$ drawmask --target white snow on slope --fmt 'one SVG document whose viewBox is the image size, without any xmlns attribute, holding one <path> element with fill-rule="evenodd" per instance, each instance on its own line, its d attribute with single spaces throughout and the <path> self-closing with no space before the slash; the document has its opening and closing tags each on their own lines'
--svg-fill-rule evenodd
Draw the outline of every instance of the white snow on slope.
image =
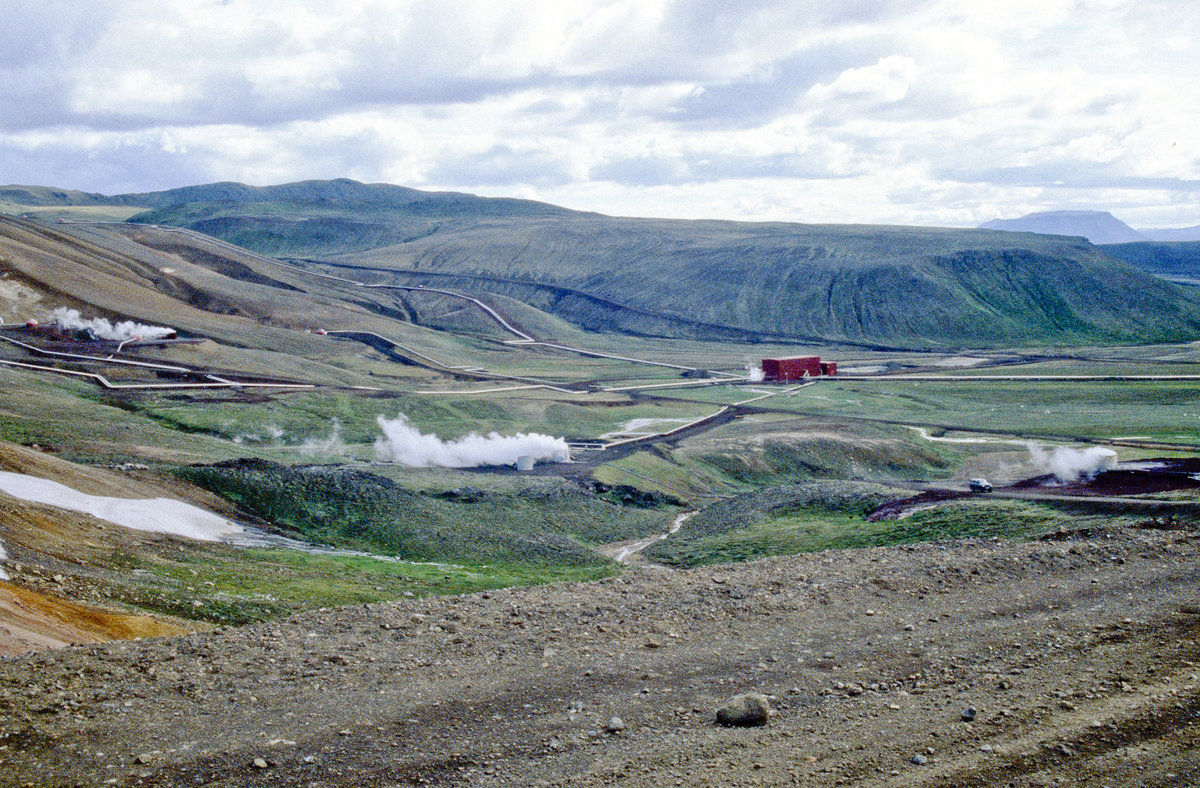
<svg viewBox="0 0 1200 788">
<path fill-rule="evenodd" d="M 50 505 L 91 515 L 109 522 L 133 529 L 168 534 L 203 541 L 217 541 L 223 537 L 244 531 L 242 527 L 215 514 L 177 500 L 161 498 L 151 499 L 128 499 L 87 495 L 54 481 L 12 472 L 0 472 L 0 491 L 22 500 Z"/>
</svg>

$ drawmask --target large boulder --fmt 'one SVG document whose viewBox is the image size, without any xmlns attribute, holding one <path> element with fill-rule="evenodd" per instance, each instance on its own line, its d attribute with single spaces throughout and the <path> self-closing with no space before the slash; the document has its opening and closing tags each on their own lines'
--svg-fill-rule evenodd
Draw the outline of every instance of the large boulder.
<svg viewBox="0 0 1200 788">
<path fill-rule="evenodd" d="M 764 695 L 759 693 L 742 693 L 731 698 L 722 705 L 716 712 L 716 720 L 718 724 L 729 726 L 759 726 L 764 725 L 769 721 L 770 709 L 768 698 Z"/>
</svg>

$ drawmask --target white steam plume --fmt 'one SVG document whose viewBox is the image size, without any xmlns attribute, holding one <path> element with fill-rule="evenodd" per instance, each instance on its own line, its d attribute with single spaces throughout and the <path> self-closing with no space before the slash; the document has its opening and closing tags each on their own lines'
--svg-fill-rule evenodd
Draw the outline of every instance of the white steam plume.
<svg viewBox="0 0 1200 788">
<path fill-rule="evenodd" d="M 407 417 L 400 413 L 397 418 L 390 420 L 381 415 L 376 419 L 384 434 L 375 441 L 376 454 L 380 460 L 421 467 L 433 466 L 458 468 L 488 465 L 514 465 L 519 457 L 528 456 L 535 460 L 551 459 L 570 450 L 564 439 L 535 433 L 506 436 L 493 432 L 485 437 L 474 432 L 454 441 L 444 442 L 435 434 L 424 434 L 408 423 Z"/>
<path fill-rule="evenodd" d="M 139 324 L 132 321 L 122 321 L 114 325 L 107 319 L 98 317 L 85 320 L 78 310 L 60 307 L 50 313 L 60 328 L 86 330 L 98 339 L 122 341 L 137 339 L 149 340 L 163 338 L 175 333 L 171 328 Z"/>
<path fill-rule="evenodd" d="M 756 366 L 747 366 L 747 380 L 750 382 L 761 382 L 765 379 L 765 374 L 761 368 Z"/>
<path fill-rule="evenodd" d="M 341 436 L 341 422 L 335 418 L 332 422 L 332 433 L 326 438 L 309 437 L 305 439 L 299 448 L 302 453 L 309 456 L 326 455 L 340 455 L 345 453 L 346 447 Z"/>
<path fill-rule="evenodd" d="M 1030 443 L 1028 447 L 1033 463 L 1044 472 L 1053 474 L 1060 483 L 1071 483 L 1083 478 L 1092 478 L 1098 474 L 1116 467 L 1117 453 L 1110 449 L 1099 447 L 1091 447 L 1083 450 L 1066 447 L 1056 447 L 1052 453 L 1048 453 L 1040 447 Z"/>
</svg>

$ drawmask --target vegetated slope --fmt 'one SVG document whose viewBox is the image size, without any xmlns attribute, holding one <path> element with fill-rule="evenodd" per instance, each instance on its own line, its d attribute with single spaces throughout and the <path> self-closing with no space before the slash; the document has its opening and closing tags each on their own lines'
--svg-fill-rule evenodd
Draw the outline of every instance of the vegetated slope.
<svg viewBox="0 0 1200 788">
<path fill-rule="evenodd" d="M 122 205 L 133 206 L 143 204 L 126 196 L 111 196 L 95 193 L 41 186 L 13 185 L 0 186 L 0 202 L 5 202 L 33 207 Z"/>
<path fill-rule="evenodd" d="M 1166 279 L 1194 284 L 1200 282 L 1200 241 L 1177 241 L 1175 242 L 1148 242 L 1117 244 L 1105 246 L 1104 251 L 1110 255 L 1146 272 Z"/>
<path fill-rule="evenodd" d="M 980 225 L 980 229 L 984 229 L 1084 237 L 1096 244 L 1126 243 L 1147 240 L 1144 236 L 1106 211 L 1066 210 L 1032 213 L 1016 219 L 996 219 Z"/>
<path fill-rule="evenodd" d="M 985 345 L 1184 339 L 1200 335 L 1200 299 L 1115 262 L 1084 241 L 1035 235 L 947 229 L 631 219 L 579 213 L 525 201 L 487 199 L 336 181 L 256 189 L 225 184 L 174 192 L 170 198 L 140 195 L 141 200 L 202 199 L 136 217 L 140 221 L 188 226 L 270 254 L 321 257 L 439 277 L 436 281 L 509 295 L 588 327 L 652 334 L 771 336 L 896 346 Z M 1141 295 L 1135 304 L 1126 297 L 1133 290 Z"/>
<path fill-rule="evenodd" d="M 1200 298 L 1117 262 L 1081 239 L 967 230 L 663 221 L 576 216 L 503 223 L 489 221 L 355 256 L 359 262 L 431 274 L 477 277 L 477 285 L 521 298 L 537 288 L 578 307 L 570 295 L 583 294 L 651 315 L 764 335 L 895 346 L 943 346 L 1162 340 L 1197 336 L 1200 325 Z M 605 304 L 598 302 L 583 316 L 597 322 L 605 318 Z M 554 302 L 537 305 L 557 312 Z M 625 328 L 638 331 L 636 317 Z"/>
<path fill-rule="evenodd" d="M 481 563 L 496 561 L 539 564 L 592 565 L 608 563 L 588 545 L 643 536 L 665 528 L 671 512 L 607 503 L 568 483 L 556 490 L 530 489 L 514 495 L 464 489 L 429 494 L 414 492 L 380 476 L 359 470 L 323 465 L 290 467 L 268 462 L 248 460 L 182 468 L 181 477 L 228 498 L 243 509 L 302 539 L 381 552 L 411 560 Z"/>
<path fill-rule="evenodd" d="M 1200 297 L 1118 262 L 1082 239 L 978 230 L 612 218 L 527 201 L 492 199 L 341 180 L 258 188 L 231 183 L 119 197 L 158 208 L 134 220 L 190 227 L 267 254 L 328 259 L 397 271 L 394 277 L 502 293 L 590 328 L 646 334 L 783 338 L 913 347 L 1183 340 L 1200 336 Z"/>
<path fill-rule="evenodd" d="M 483 198 L 468 194 L 427 192 L 386 184 L 365 184 L 343 179 L 330 181 L 309 181 L 266 187 L 252 187 L 234 183 L 222 183 L 121 197 L 154 208 L 129 220 L 135 222 L 184 226 L 268 255 L 321 257 L 400 243 L 437 232 L 447 223 L 469 223 L 484 217 L 513 218 L 571 214 L 565 209 L 526 200 Z"/>
</svg>

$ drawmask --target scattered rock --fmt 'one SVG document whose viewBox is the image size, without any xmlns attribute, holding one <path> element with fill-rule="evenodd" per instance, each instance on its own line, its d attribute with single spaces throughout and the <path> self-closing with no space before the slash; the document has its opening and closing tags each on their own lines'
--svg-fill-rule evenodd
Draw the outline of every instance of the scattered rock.
<svg viewBox="0 0 1200 788">
<path fill-rule="evenodd" d="M 918 753 L 913 756 L 910 760 L 910 762 L 916 765 L 926 765 L 928 762 L 928 757 L 922 754 Z"/>
<path fill-rule="evenodd" d="M 258 769 L 266 769 L 269 765 L 267 761 L 261 757 L 256 757 L 253 761 L 253 766 Z"/>
<path fill-rule="evenodd" d="M 716 720 L 720 725 L 741 727 L 764 725 L 769 721 L 770 709 L 768 698 L 764 695 L 759 693 L 742 693 L 731 698 L 716 711 Z"/>
<path fill-rule="evenodd" d="M 967 707 L 961 714 L 961 719 L 965 722 L 971 722 L 975 720 L 977 716 L 977 710 L 973 707 Z"/>
<path fill-rule="evenodd" d="M 625 730 L 625 725 L 623 721 L 620 717 L 612 716 L 605 727 L 605 731 L 608 733 L 613 734 L 619 733 Z"/>
</svg>

